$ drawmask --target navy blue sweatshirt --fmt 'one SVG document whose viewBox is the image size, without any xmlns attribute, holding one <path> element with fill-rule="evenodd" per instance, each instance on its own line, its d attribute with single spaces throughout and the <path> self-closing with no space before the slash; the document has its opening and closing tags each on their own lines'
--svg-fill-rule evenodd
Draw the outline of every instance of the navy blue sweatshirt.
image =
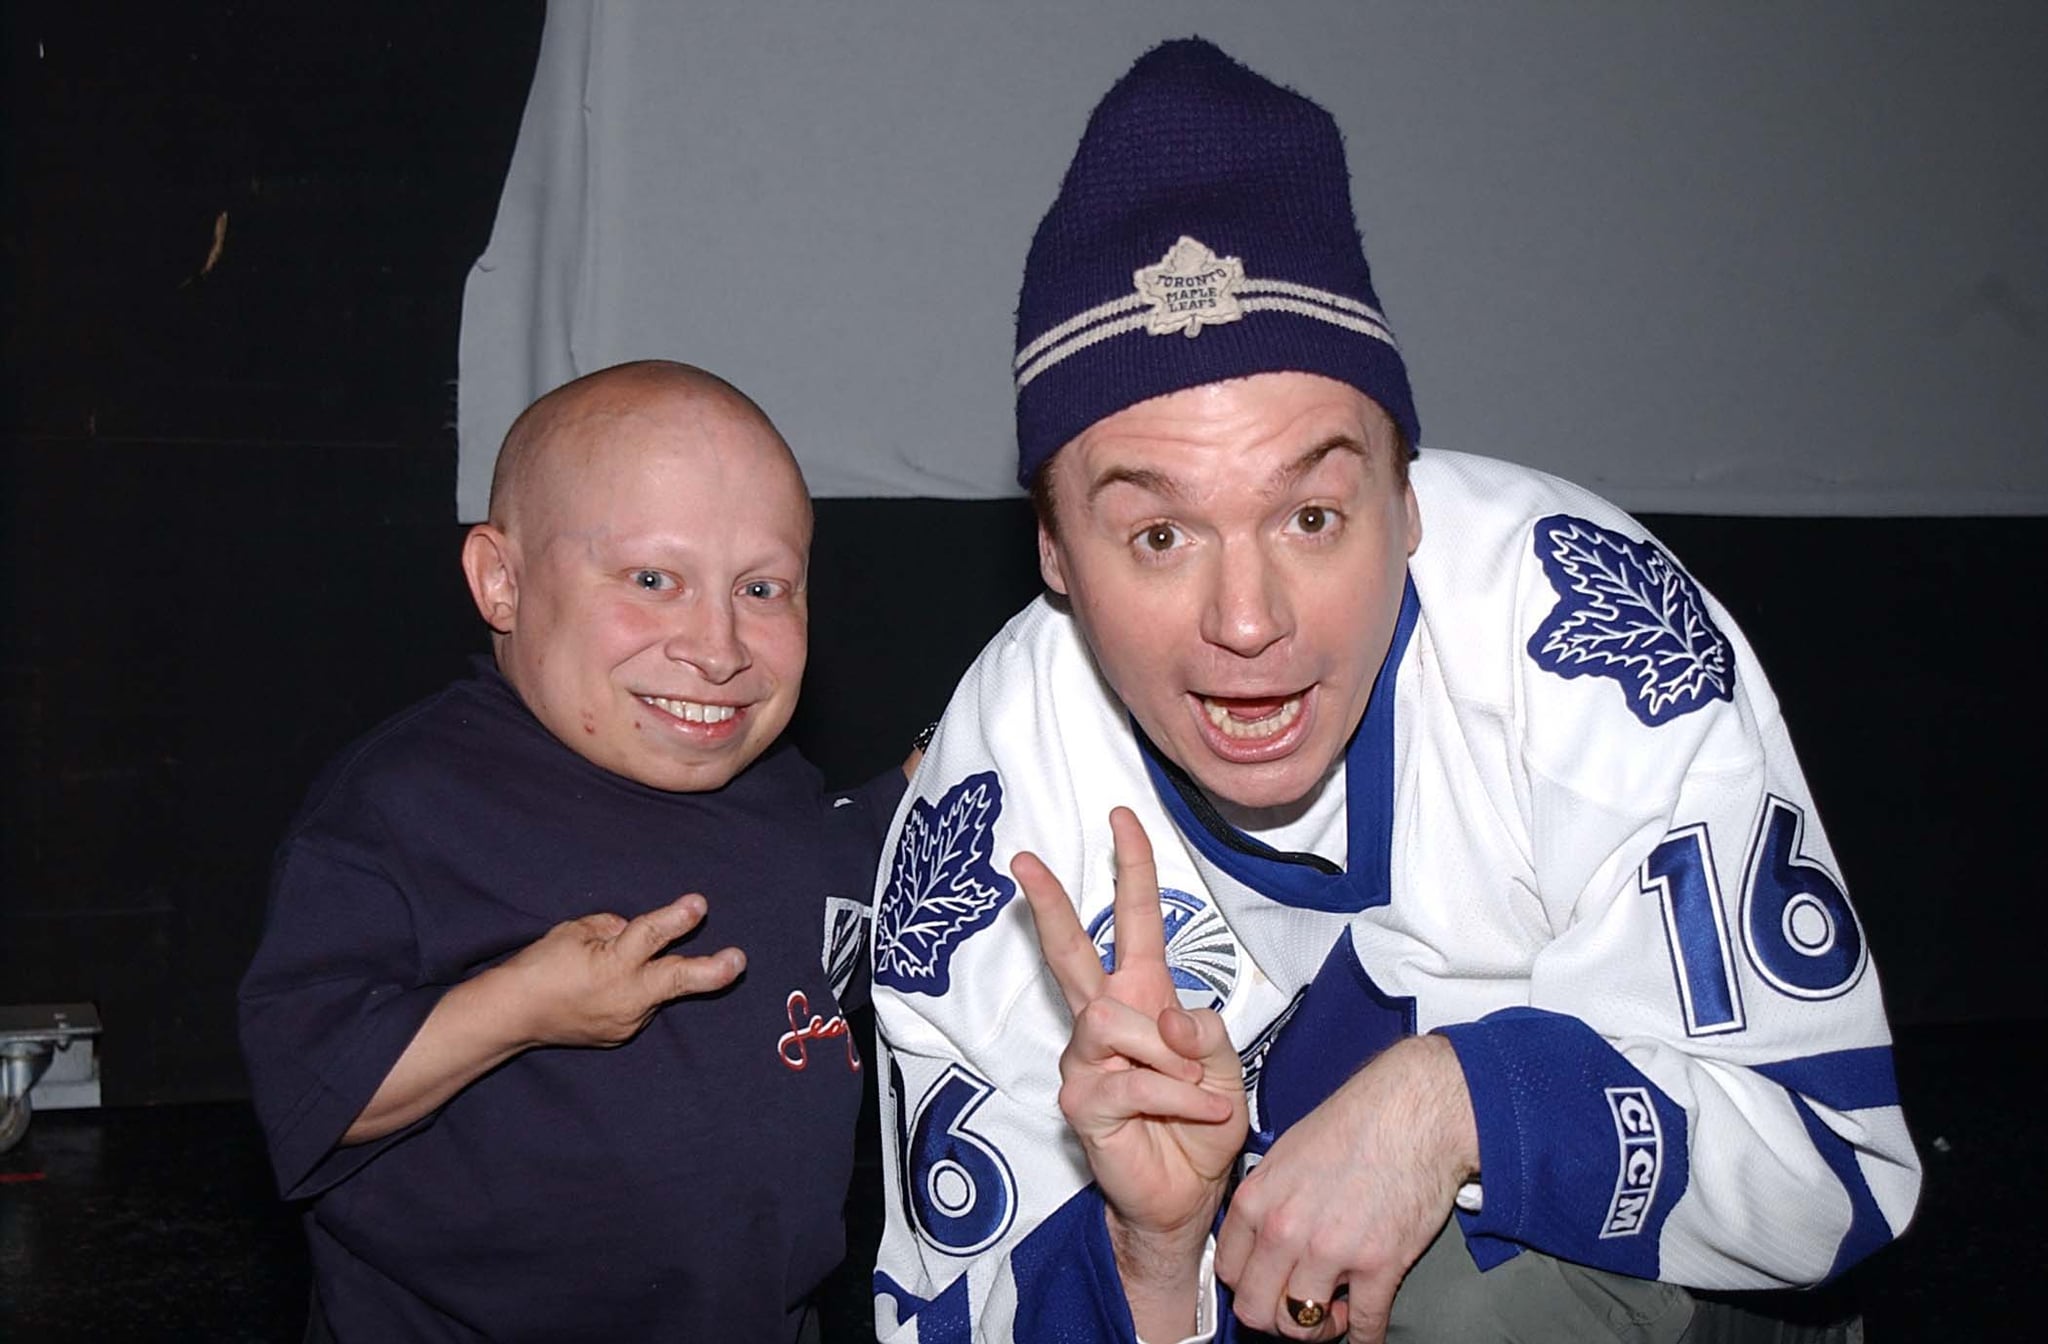
<svg viewBox="0 0 2048 1344">
<path fill-rule="evenodd" d="M 864 998 L 865 956 L 854 955 L 883 833 L 904 782 L 894 768 L 855 794 L 829 795 L 811 764 L 783 743 L 715 793 L 665 794 L 609 773 L 562 746 L 486 662 L 474 676 L 397 716 L 342 754 L 319 779 L 279 850 L 265 935 L 241 987 L 243 1049 L 281 1192 L 303 1202 L 316 1282 L 332 1328 L 342 1343 L 418 1340 L 792 1340 L 805 1297 L 844 1255 L 843 1219 L 865 1059 L 845 1025 L 827 964 Z M 708 899 L 708 918 L 675 950 L 699 954 L 737 945 L 749 964 L 734 987 L 666 1004 L 635 1039 L 615 1049 L 532 1049 L 490 1073 L 413 1127 L 366 1145 L 336 1147 L 446 988 L 524 948 L 560 921 L 603 910 L 631 918 L 695 890 Z"/>
</svg>

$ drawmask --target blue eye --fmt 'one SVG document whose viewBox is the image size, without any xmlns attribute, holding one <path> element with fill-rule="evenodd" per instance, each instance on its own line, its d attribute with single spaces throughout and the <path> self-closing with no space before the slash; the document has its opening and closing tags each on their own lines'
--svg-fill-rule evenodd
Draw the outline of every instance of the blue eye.
<svg viewBox="0 0 2048 1344">
<path fill-rule="evenodd" d="M 652 569 L 640 569 L 629 572 L 628 581 L 635 587 L 643 591 L 654 592 L 665 591 L 675 586 L 673 579 L 663 571 Z"/>
<path fill-rule="evenodd" d="M 747 597 L 759 600 L 771 600 L 782 595 L 785 587 L 778 582 L 769 580 L 753 580 L 742 586 L 741 592 Z"/>
</svg>

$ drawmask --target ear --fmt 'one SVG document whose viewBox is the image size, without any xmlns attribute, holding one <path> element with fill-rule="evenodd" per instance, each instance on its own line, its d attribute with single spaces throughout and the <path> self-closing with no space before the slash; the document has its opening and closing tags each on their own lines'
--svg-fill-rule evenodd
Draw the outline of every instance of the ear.
<svg viewBox="0 0 2048 1344">
<path fill-rule="evenodd" d="M 1405 488 L 1405 515 L 1407 531 L 1407 553 L 1411 558 L 1419 547 L 1423 533 L 1418 501 L 1412 483 Z"/>
<path fill-rule="evenodd" d="M 1063 596 L 1068 595 L 1068 589 L 1062 568 L 1059 543 L 1050 533 L 1044 523 L 1040 522 L 1037 529 L 1039 561 L 1042 578 L 1051 590 Z"/>
<path fill-rule="evenodd" d="M 496 634 L 510 634 L 515 625 L 518 600 L 518 582 L 515 550 L 511 539 L 495 525 L 485 523 L 474 526 L 466 536 L 461 553 L 462 565 L 473 600 L 481 616 Z"/>
</svg>

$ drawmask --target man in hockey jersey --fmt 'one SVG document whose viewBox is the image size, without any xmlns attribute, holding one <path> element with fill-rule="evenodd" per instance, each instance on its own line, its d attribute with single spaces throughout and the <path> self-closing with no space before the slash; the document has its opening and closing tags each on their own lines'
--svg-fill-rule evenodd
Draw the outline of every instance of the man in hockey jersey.
<svg viewBox="0 0 2048 1344">
<path fill-rule="evenodd" d="M 1625 513 L 1559 480 L 1500 462 L 1429 449 L 1353 223 L 1339 132 L 1324 110 L 1190 40 L 1148 52 L 1099 104 L 1027 259 L 1016 325 L 1019 476 L 1038 504 L 1044 596 L 990 642 L 952 701 L 897 820 L 878 888 L 874 964 L 892 1190 L 876 1281 L 878 1331 L 888 1339 L 1173 1339 L 1250 1330 L 1306 1339 L 1673 1339 L 1738 1329 L 1740 1314 L 1685 1291 L 1816 1283 L 1896 1235 L 1916 1201 L 1919 1169 L 1899 1111 L 1877 978 L 1768 685 L 1729 616 Z"/>
<path fill-rule="evenodd" d="M 597 372 L 544 396 L 512 426 L 497 466 L 487 524 L 471 529 L 462 562 L 496 657 L 347 750 L 316 785 L 279 851 L 266 933 L 241 988 L 241 1028 L 254 1099 L 283 1195 L 303 1204 L 318 1300 L 312 1329 L 346 1341 L 798 1339 L 808 1294 L 840 1260 L 862 1066 L 836 995 L 847 991 L 884 824 L 905 780 L 894 768 L 857 795 L 828 796 L 815 769 L 782 741 L 806 662 L 810 505 L 796 461 L 758 407 L 720 379 L 685 365 L 648 361 Z"/>
</svg>

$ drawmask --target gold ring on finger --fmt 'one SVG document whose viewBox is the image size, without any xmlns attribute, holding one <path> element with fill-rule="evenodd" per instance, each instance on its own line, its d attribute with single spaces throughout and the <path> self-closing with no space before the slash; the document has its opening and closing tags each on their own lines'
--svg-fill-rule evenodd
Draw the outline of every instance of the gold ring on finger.
<svg viewBox="0 0 2048 1344">
<path fill-rule="evenodd" d="M 1324 1303 L 1316 1299 L 1298 1298 L 1290 1295 L 1285 1298 L 1285 1306 L 1291 1318 L 1296 1325 L 1304 1329 L 1314 1329 L 1323 1322 L 1327 1314 L 1327 1309 Z"/>
</svg>

